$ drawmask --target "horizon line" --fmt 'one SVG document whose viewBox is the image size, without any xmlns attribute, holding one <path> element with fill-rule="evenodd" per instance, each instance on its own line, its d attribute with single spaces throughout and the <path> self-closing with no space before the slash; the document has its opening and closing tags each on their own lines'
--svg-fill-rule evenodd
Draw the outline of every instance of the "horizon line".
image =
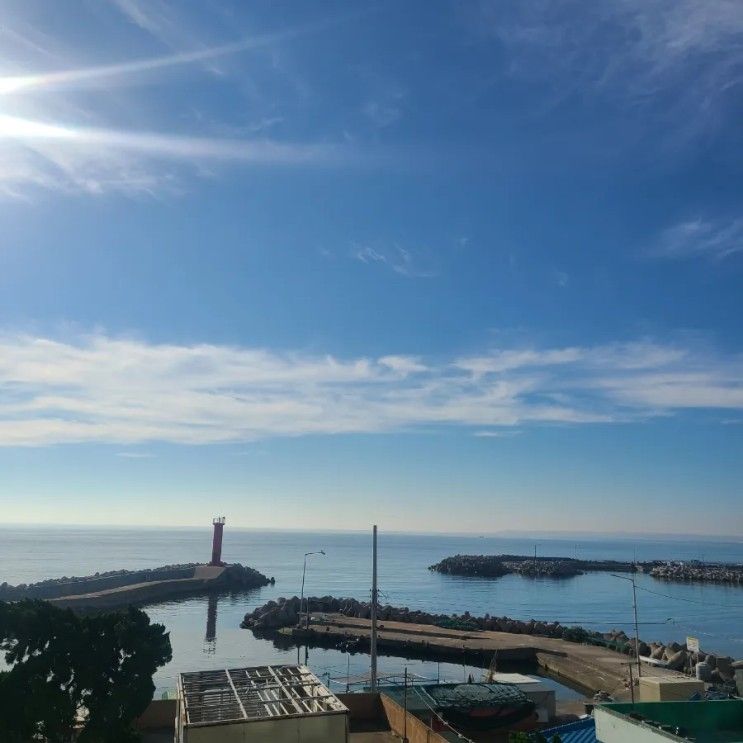
<svg viewBox="0 0 743 743">
<path fill-rule="evenodd" d="M 491 532 L 410 530 L 386 529 L 382 527 L 379 533 L 384 534 L 419 536 L 441 536 L 483 538 L 503 537 L 508 538 L 546 538 L 597 537 L 608 536 L 616 538 L 637 539 L 645 540 L 655 538 L 664 539 L 692 537 L 743 544 L 742 535 L 701 533 L 695 532 L 643 532 L 584 530 L 536 530 L 508 529 Z M 0 522 L 0 529 L 17 527 L 66 529 L 73 528 L 88 529 L 103 528 L 119 530 L 136 529 L 181 531 L 186 530 L 209 529 L 212 523 L 175 525 L 157 524 L 140 524 L 32 522 Z M 372 529 L 350 528 L 323 528 L 309 529 L 304 527 L 252 526 L 230 525 L 229 520 L 227 524 L 230 530 L 249 532 L 292 532 L 312 534 L 365 534 Z"/>
</svg>

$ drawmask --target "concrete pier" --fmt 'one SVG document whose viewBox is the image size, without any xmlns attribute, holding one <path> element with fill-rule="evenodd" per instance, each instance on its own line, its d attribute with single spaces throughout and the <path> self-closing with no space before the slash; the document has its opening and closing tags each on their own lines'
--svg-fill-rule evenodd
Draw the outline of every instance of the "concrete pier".
<svg viewBox="0 0 743 743">
<path fill-rule="evenodd" d="M 496 650 L 498 663 L 535 665 L 574 688 L 578 688 L 589 695 L 602 689 L 618 700 L 630 699 L 629 668 L 632 658 L 605 648 L 569 642 L 561 639 L 491 631 L 470 632 L 419 624 L 385 621 L 379 624 L 378 645 L 380 652 L 403 656 L 411 656 L 488 666 Z M 313 615 L 309 628 L 284 627 L 278 633 L 296 642 L 323 645 L 332 642 L 357 641 L 359 649 L 367 649 L 370 636 L 370 620 L 336 614 Z M 677 672 L 654 667 L 647 675 L 677 678 L 686 678 Z"/>
<path fill-rule="evenodd" d="M 12 586 L 5 584 L 0 585 L 0 601 L 18 601 L 26 599 L 46 600 L 58 607 L 84 611 L 113 609 L 129 605 L 143 605 L 171 598 L 223 590 L 243 590 L 267 585 L 273 581 L 252 568 L 238 564 L 214 566 L 210 565 L 192 564 L 133 571 L 115 571 L 105 574 L 73 578 L 54 579 L 28 585 Z"/>
</svg>

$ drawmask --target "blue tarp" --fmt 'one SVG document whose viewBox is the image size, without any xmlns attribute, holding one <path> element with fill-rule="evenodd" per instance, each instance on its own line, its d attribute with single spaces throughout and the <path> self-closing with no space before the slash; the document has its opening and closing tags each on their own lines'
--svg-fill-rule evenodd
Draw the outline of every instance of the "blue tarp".
<svg viewBox="0 0 743 743">
<path fill-rule="evenodd" d="M 561 743 L 597 743 L 595 728 L 595 721 L 591 716 L 586 718 L 560 726 L 539 731 L 550 743 L 555 735 L 559 736 Z"/>
</svg>

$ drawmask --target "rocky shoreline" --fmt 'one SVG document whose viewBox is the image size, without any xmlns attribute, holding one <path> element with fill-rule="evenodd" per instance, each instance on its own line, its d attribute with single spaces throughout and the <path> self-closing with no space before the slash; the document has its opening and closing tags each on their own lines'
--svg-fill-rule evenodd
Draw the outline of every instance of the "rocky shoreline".
<svg viewBox="0 0 743 743">
<path fill-rule="evenodd" d="M 436 614 L 407 608 L 385 605 L 378 608 L 379 622 L 392 621 L 476 632 L 484 630 L 561 639 L 571 642 L 602 646 L 623 654 L 634 655 L 636 641 L 621 631 L 602 633 L 575 626 L 563 626 L 559 622 L 527 621 L 487 615 L 478 618 L 466 612 L 460 615 Z M 676 643 L 645 642 L 640 639 L 639 646 L 640 655 L 659 661 L 672 670 L 682 670 L 701 661 L 706 661 L 709 682 L 721 684 L 730 682 L 734 677 L 734 658 L 691 652 L 683 645 Z M 300 616 L 300 599 L 295 596 L 271 601 L 245 614 L 240 626 L 262 637 L 275 637 L 282 628 L 298 626 Z M 370 604 L 353 598 L 308 597 L 302 607 L 314 613 L 337 614 L 364 619 L 370 618 Z"/>
<path fill-rule="evenodd" d="M 433 571 L 449 575 L 496 578 L 511 574 L 519 574 L 527 577 L 542 578 L 569 578 L 588 572 L 642 572 L 662 580 L 680 582 L 707 582 L 737 585 L 743 585 L 743 565 L 733 564 L 707 564 L 699 562 L 677 562 L 659 561 L 631 562 L 608 560 L 581 560 L 573 558 L 502 555 L 457 555 L 448 557 L 428 568 Z"/>
</svg>

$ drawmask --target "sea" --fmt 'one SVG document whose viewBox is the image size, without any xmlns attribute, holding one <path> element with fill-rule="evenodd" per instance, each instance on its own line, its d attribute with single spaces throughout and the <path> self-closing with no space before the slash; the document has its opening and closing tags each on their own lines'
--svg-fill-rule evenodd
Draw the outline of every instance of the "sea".
<svg viewBox="0 0 743 743">
<path fill-rule="evenodd" d="M 743 539 L 572 536 L 568 538 L 404 534 L 380 531 L 378 541 L 380 602 L 428 611 L 545 620 L 603 631 L 620 628 L 633 635 L 632 584 L 606 573 L 590 573 L 566 579 L 535 579 L 512 575 L 491 579 L 448 576 L 429 571 L 429 566 L 448 556 L 459 554 L 533 554 L 587 559 L 646 560 L 695 560 L 743 563 Z M 228 526 L 224 536 L 223 560 L 251 566 L 276 580 L 274 585 L 250 591 L 166 601 L 145 607 L 152 621 L 164 624 L 170 634 L 174 658 L 154 676 L 158 695 L 174 690 L 178 672 L 263 664 L 305 662 L 337 690 L 369 672 L 369 656 L 332 650 L 298 648 L 282 649 L 238 626 L 246 613 L 272 599 L 300 594 L 305 552 L 325 551 L 307 558 L 305 595 L 346 596 L 368 601 L 371 587 L 372 555 L 371 533 L 250 530 Z M 211 553 L 211 526 L 199 529 L 0 526 L 0 583 L 28 583 L 50 578 L 209 560 Z M 703 650 L 743 658 L 743 588 L 710 584 L 670 583 L 639 574 L 636 584 L 640 635 L 645 641 L 684 642 L 688 635 L 699 639 Z M 407 670 L 411 677 L 457 681 L 480 677 L 483 670 L 466 664 L 438 663 L 384 656 L 379 661 L 380 674 L 397 675 Z M 578 694 L 556 684 L 560 697 Z"/>
</svg>

